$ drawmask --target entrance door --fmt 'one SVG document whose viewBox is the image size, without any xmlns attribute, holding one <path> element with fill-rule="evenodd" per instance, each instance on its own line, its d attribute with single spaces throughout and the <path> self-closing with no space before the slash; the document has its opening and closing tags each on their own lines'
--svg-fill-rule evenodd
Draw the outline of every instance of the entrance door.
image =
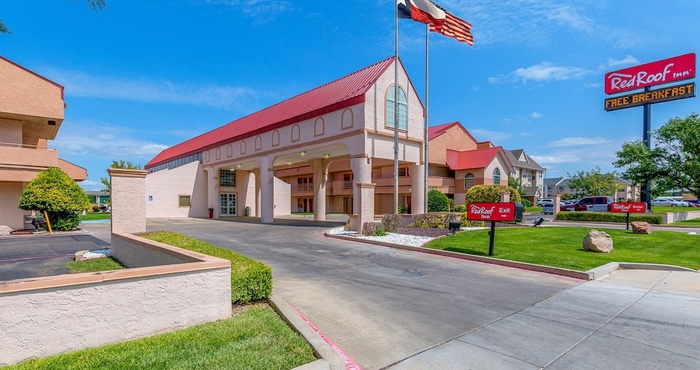
<svg viewBox="0 0 700 370">
<path fill-rule="evenodd" d="M 220 193 L 220 216 L 237 216 L 236 209 L 236 193 Z"/>
</svg>

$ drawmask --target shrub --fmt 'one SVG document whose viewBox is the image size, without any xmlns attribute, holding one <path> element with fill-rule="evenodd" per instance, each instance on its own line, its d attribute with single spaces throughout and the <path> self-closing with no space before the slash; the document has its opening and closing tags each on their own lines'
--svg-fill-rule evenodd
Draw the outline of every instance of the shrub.
<svg viewBox="0 0 700 370">
<path fill-rule="evenodd" d="M 390 215 L 385 215 L 382 220 L 383 227 L 386 232 L 397 232 L 401 225 L 402 216 L 399 214 L 388 214 Z"/>
<path fill-rule="evenodd" d="M 362 229 L 362 234 L 366 236 L 385 236 L 386 232 L 382 223 L 380 222 L 365 222 Z"/>
<path fill-rule="evenodd" d="M 463 212 L 460 216 L 461 227 L 482 227 L 486 224 L 485 223 L 484 221 L 478 221 L 468 220 L 467 212 Z"/>
<path fill-rule="evenodd" d="M 463 213 L 466 212 L 466 205 L 462 204 L 461 204 L 454 206 L 454 211 L 459 213 Z"/>
<path fill-rule="evenodd" d="M 99 212 L 100 211 L 100 207 L 97 205 L 93 205 L 92 208 L 92 212 L 95 213 Z"/>
<path fill-rule="evenodd" d="M 626 214 L 614 213 L 586 212 L 559 212 L 556 217 L 557 220 L 585 221 L 604 222 L 626 223 Z M 630 215 L 630 222 L 637 221 L 644 221 L 653 224 L 661 224 L 662 220 L 661 216 L 641 215 Z"/>
<path fill-rule="evenodd" d="M 397 211 L 397 213 L 402 214 L 407 214 L 408 212 L 408 207 L 406 206 L 398 206 Z"/>
<path fill-rule="evenodd" d="M 450 204 L 449 200 L 445 194 L 436 189 L 433 189 L 428 192 L 428 212 L 445 212 L 449 211 Z"/>
<path fill-rule="evenodd" d="M 521 202 L 521 198 L 520 195 L 516 189 L 508 186 L 498 185 L 477 185 L 470 188 L 467 192 L 465 198 L 465 203 L 468 204 L 474 202 L 500 202 L 500 193 L 507 190 L 510 194 L 510 201 L 517 203 Z"/>
<path fill-rule="evenodd" d="M 459 213 L 428 213 L 426 214 L 416 215 L 408 226 L 410 228 L 448 228 L 449 222 L 456 221 L 461 221 Z"/>
<path fill-rule="evenodd" d="M 47 212 L 52 228 L 56 230 L 72 230 L 78 225 L 79 219 L 76 213 L 90 208 L 90 201 L 84 190 L 77 185 L 75 181 L 59 168 L 51 167 L 38 173 L 36 177 L 27 186 L 20 197 L 19 208 L 25 210 L 32 210 L 42 212 Z"/>
<path fill-rule="evenodd" d="M 192 251 L 224 259 L 231 261 L 231 297 L 232 301 L 241 303 L 264 299 L 268 298 L 272 292 L 272 273 L 270 267 L 258 261 L 242 255 L 230 250 L 219 247 L 197 239 L 191 238 L 181 234 L 170 232 L 152 232 L 140 236 L 149 239 Z"/>
<path fill-rule="evenodd" d="M 523 199 L 525 198 L 521 199 L 521 203 L 522 203 L 524 207 L 531 207 L 533 205 L 532 202 L 527 199 Z"/>
</svg>

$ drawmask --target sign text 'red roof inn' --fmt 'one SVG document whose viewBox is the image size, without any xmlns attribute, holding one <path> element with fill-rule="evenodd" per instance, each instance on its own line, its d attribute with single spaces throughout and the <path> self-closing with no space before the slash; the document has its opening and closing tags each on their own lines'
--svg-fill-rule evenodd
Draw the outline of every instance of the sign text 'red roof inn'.
<svg viewBox="0 0 700 370">
<path fill-rule="evenodd" d="M 609 95 L 656 85 L 670 83 L 684 80 L 694 78 L 696 73 L 696 57 L 695 53 L 687 54 L 653 62 L 610 72 L 605 75 L 605 93 Z"/>
</svg>

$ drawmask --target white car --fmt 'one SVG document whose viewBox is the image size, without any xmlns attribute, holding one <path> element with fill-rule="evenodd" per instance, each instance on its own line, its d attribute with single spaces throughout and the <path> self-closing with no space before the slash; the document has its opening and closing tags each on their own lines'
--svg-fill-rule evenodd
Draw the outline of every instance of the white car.
<svg viewBox="0 0 700 370">
<path fill-rule="evenodd" d="M 652 206 L 661 206 L 680 207 L 688 207 L 690 203 L 683 201 L 671 199 L 659 198 L 657 199 L 652 200 Z"/>
<path fill-rule="evenodd" d="M 536 205 L 539 207 L 543 207 L 546 205 L 553 205 L 553 199 L 539 199 Z"/>
</svg>

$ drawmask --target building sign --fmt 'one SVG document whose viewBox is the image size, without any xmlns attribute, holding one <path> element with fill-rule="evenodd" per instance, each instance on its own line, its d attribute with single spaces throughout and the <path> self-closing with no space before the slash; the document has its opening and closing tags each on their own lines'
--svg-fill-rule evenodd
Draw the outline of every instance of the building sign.
<svg viewBox="0 0 700 370">
<path fill-rule="evenodd" d="M 467 220 L 486 221 L 513 221 L 515 218 L 515 203 L 509 202 L 502 202 L 498 203 L 469 203 L 467 209 Z"/>
<path fill-rule="evenodd" d="M 645 213 L 647 208 L 646 203 L 642 202 L 633 202 L 635 203 L 628 202 L 624 203 L 616 202 L 611 204 L 610 211 L 616 213 Z"/>
<path fill-rule="evenodd" d="M 607 73 L 605 76 L 605 93 L 609 95 L 656 85 L 665 84 L 684 80 L 694 78 L 696 73 L 696 57 L 695 53 L 689 53 L 684 55 L 627 68 Z"/>
<path fill-rule="evenodd" d="M 647 91 L 605 99 L 604 104 L 605 111 L 611 111 L 649 104 L 657 103 L 681 99 L 695 97 L 695 83 L 693 82 L 660 89 Z"/>
</svg>

